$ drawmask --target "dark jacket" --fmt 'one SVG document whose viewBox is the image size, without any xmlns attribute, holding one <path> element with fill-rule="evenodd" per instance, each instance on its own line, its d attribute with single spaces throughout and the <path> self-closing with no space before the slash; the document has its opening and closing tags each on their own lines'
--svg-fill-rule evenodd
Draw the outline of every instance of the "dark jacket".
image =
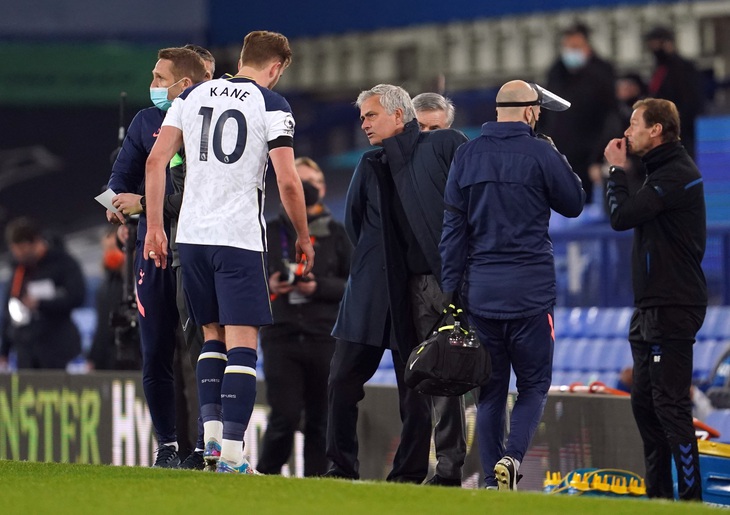
<svg viewBox="0 0 730 515">
<path fill-rule="evenodd" d="M 613 137 L 618 137 L 625 128 L 615 127 L 618 108 L 615 95 L 615 77 L 612 65 L 593 54 L 584 67 L 570 72 L 560 59 L 549 69 L 546 88 L 573 103 L 569 110 L 560 113 L 542 110 L 538 129 L 551 137 L 560 152 L 564 154 L 574 171 L 582 179 L 585 191 L 592 192 L 592 183 L 588 175 L 588 169 L 591 164 L 603 162 L 603 151 L 608 140 Z"/>
<path fill-rule="evenodd" d="M 667 56 L 658 61 L 649 85 L 649 96 L 669 100 L 676 104 L 680 117 L 681 133 L 682 142 L 690 155 L 694 155 L 695 149 L 695 119 L 704 111 L 704 97 L 702 89 L 702 80 L 701 76 L 692 62 L 683 58 L 675 53 Z"/>
<path fill-rule="evenodd" d="M 165 116 L 165 112 L 155 107 L 150 107 L 139 111 L 132 120 L 119 153 L 113 165 L 108 187 L 116 193 L 127 193 L 144 194 L 146 161 L 158 135 Z M 142 247 L 147 231 L 146 213 L 141 213 L 139 220 L 137 235 L 137 246 Z M 168 167 L 166 179 L 166 196 L 174 193 Z M 164 222 L 166 233 L 170 241 L 170 224 L 169 217 L 165 216 Z"/>
<path fill-rule="evenodd" d="M 291 342 L 301 335 L 319 338 L 329 338 L 336 319 L 339 305 L 350 268 L 352 246 L 348 239 L 343 226 L 333 219 L 327 208 L 320 214 L 308 217 L 310 235 L 313 239 L 316 256 L 313 273 L 317 282 L 317 288 L 307 303 L 290 304 L 290 294 L 276 296 L 272 302 L 274 324 L 261 328 L 261 338 L 263 342 Z M 286 214 L 282 213 L 278 218 L 267 223 L 268 255 L 268 264 L 269 274 L 283 271 L 284 266 L 282 261 L 285 256 L 293 263 L 296 237 L 294 229 Z"/>
<path fill-rule="evenodd" d="M 608 183 L 608 191 L 611 225 L 616 230 L 634 229 L 634 242 L 632 260 L 634 299 L 636 307 L 647 307 L 667 305 L 707 306 L 707 289 L 705 277 L 701 266 L 706 244 L 706 216 L 702 176 L 680 142 L 671 142 L 656 147 L 642 158 L 648 174 L 643 187 L 634 196 L 629 196 L 627 179 L 624 171 L 614 168 Z"/>
<path fill-rule="evenodd" d="M 13 280 L 18 270 L 18 264 L 13 265 L 13 275 L 5 298 L 9 300 L 13 293 L 19 297 L 26 293 L 31 283 L 39 284 L 46 283 L 53 284 L 49 290 L 52 296 L 39 302 L 38 308 L 27 325 L 16 327 L 11 321 L 6 301 L 2 330 L 2 343 L 0 347 L 0 355 L 6 357 L 12 348 L 17 352 L 19 364 L 27 358 L 39 363 L 40 368 L 63 368 L 67 362 L 80 354 L 81 348 L 79 331 L 71 318 L 71 311 L 83 304 L 85 293 L 85 283 L 80 266 L 66 251 L 59 247 L 50 247 L 46 255 L 34 266 L 25 268 L 20 291 L 13 292 Z"/>
<path fill-rule="evenodd" d="M 547 141 L 538 138 L 527 124 L 520 122 L 489 122 L 483 125 L 481 136 L 462 146 L 457 152 L 450 171 L 445 194 L 446 211 L 440 248 L 443 264 L 443 291 L 459 291 L 464 285 L 463 299 L 469 312 L 488 318 L 507 319 L 532 316 L 553 305 L 555 301 L 556 281 L 552 244 L 548 232 L 551 208 L 566 217 L 577 217 L 581 212 L 586 198 L 580 181 L 564 157 Z"/>
<path fill-rule="evenodd" d="M 399 201 L 408 224 L 432 273 L 439 278 L 440 262 L 438 250 L 443 213 L 443 193 L 450 163 L 455 151 L 467 138 L 460 132 L 449 129 L 423 133 L 419 131 L 417 121 L 407 123 L 403 132 L 383 141 L 383 148 L 365 152 L 354 173 L 346 198 L 345 225 L 348 235 L 355 246 L 350 274 L 333 334 L 337 339 L 377 346 L 396 344 L 402 356 L 406 356 L 417 343 L 407 295 L 408 270 L 403 242 L 398 240 L 398 231 L 394 224 L 393 204 Z"/>
</svg>

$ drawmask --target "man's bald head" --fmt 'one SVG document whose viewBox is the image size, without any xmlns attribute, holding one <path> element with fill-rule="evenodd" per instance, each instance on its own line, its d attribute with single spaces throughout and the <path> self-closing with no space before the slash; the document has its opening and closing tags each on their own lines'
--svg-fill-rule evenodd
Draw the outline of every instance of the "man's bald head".
<svg viewBox="0 0 730 515">
<path fill-rule="evenodd" d="M 504 84 L 500 89 L 496 98 L 496 103 L 519 102 L 525 102 L 536 101 L 538 98 L 538 94 L 527 82 L 520 80 L 514 80 Z M 534 106 L 497 107 L 497 117 L 499 122 L 514 121 L 525 121 L 526 115 L 526 110 L 536 110 L 535 115 L 539 115 L 539 106 Z"/>
</svg>

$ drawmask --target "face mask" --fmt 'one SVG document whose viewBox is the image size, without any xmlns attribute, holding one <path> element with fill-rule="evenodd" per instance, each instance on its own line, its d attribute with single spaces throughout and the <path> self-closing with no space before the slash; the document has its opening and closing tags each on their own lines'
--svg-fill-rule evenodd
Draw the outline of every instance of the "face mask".
<svg viewBox="0 0 730 515">
<path fill-rule="evenodd" d="M 582 51 L 573 49 L 564 49 L 561 53 L 561 58 L 564 65 L 570 70 L 574 70 L 582 67 L 586 64 L 587 60 L 586 55 Z"/>
<path fill-rule="evenodd" d="M 310 207 L 315 205 L 319 200 L 319 191 L 317 187 L 311 183 L 306 181 L 302 183 L 304 192 L 305 203 L 306 207 Z"/>
<path fill-rule="evenodd" d="M 169 89 L 173 87 L 184 79 L 180 79 L 168 88 L 162 87 L 150 87 L 150 98 L 153 104 L 160 109 L 164 111 L 168 110 L 172 103 L 172 101 L 168 99 L 168 95 Z"/>
<path fill-rule="evenodd" d="M 653 54 L 655 57 L 656 61 L 661 63 L 667 60 L 668 54 L 663 48 L 659 48 L 655 50 L 653 50 Z"/>
<path fill-rule="evenodd" d="M 110 271 L 115 271 L 120 270 L 123 264 L 125 259 L 125 255 L 121 250 L 117 249 L 111 249 L 104 252 L 103 259 L 103 264 L 106 269 Z"/>
</svg>

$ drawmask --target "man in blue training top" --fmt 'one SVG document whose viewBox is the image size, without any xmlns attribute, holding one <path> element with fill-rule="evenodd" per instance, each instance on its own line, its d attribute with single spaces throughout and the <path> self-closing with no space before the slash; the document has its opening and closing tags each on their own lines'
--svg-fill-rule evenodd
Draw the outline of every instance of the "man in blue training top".
<svg viewBox="0 0 730 515">
<path fill-rule="evenodd" d="M 489 350 L 493 368 L 490 382 L 481 389 L 477 407 L 477 436 L 486 487 L 515 490 L 518 478 L 517 471 L 541 418 L 551 381 L 554 340 L 553 321 L 556 281 L 552 247 L 548 232 L 551 208 L 564 216 L 575 217 L 581 213 L 585 200 L 581 182 L 566 160 L 549 141 L 538 137 L 533 131 L 542 107 L 553 110 L 567 110 L 568 103 L 538 86 L 521 81 L 511 81 L 502 86 L 497 96 L 497 121 L 483 124 L 481 136 L 461 146 L 456 152 L 446 184 L 444 221 L 440 248 L 442 260 L 442 283 L 444 292 L 458 292 L 481 341 Z M 505 449 L 504 432 L 510 368 L 516 372 L 518 394 L 510 421 L 510 432 Z"/>
<path fill-rule="evenodd" d="M 137 251 L 134 265 L 140 326 L 141 345 L 143 365 L 143 386 L 159 446 L 154 467 L 177 467 L 180 463 L 175 421 L 173 362 L 177 326 L 179 319 L 176 301 L 176 279 L 173 269 L 158 269 Z M 151 99 L 156 106 L 141 110 L 131 122 L 125 140 L 114 164 L 108 187 L 117 194 L 128 193 L 143 194 L 146 160 L 155 142 L 170 102 L 187 88 L 204 80 L 206 73 L 204 62 L 194 51 L 182 48 L 167 48 L 159 51 L 150 89 Z M 147 216 L 142 212 L 139 222 L 136 246 L 141 249 L 147 230 Z M 107 211 L 107 219 L 113 223 L 124 223 L 124 216 Z M 172 194 L 172 185 L 168 175 L 166 194 Z M 169 231 L 169 217 L 165 229 Z"/>
</svg>

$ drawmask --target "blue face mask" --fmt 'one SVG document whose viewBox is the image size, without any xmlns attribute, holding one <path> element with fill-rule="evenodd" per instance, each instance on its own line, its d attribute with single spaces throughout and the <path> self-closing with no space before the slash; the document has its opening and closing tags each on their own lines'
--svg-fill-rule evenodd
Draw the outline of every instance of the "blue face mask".
<svg viewBox="0 0 730 515">
<path fill-rule="evenodd" d="M 168 95 L 169 89 L 177 84 L 184 79 L 181 79 L 175 83 L 168 88 L 162 87 L 150 87 L 150 98 L 153 104 L 158 108 L 164 111 L 166 111 L 171 107 L 172 101 L 168 99 Z"/>
<path fill-rule="evenodd" d="M 564 65 L 570 70 L 574 70 L 582 67 L 586 64 L 587 60 L 587 56 L 580 50 L 570 49 L 564 49 L 561 53 L 561 58 Z"/>
</svg>

